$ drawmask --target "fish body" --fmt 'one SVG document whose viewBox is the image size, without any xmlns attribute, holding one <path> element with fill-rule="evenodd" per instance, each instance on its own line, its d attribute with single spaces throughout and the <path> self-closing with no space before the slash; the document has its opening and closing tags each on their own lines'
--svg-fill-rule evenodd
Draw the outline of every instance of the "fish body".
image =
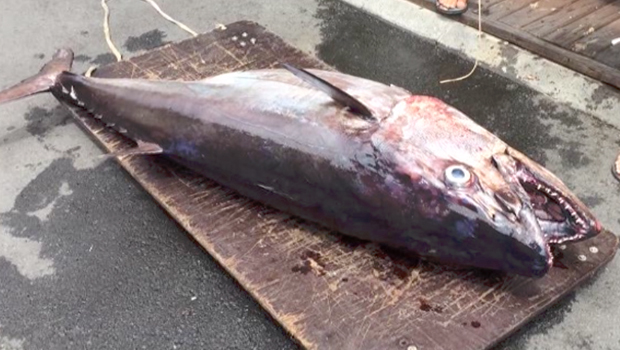
<svg viewBox="0 0 620 350">
<path fill-rule="evenodd" d="M 60 100 L 86 110 L 137 143 L 133 154 L 161 154 L 245 196 L 347 235 L 372 241 L 438 261 L 501 271 L 531 277 L 541 277 L 547 273 L 552 263 L 550 244 L 581 240 L 597 235 L 602 228 L 587 207 L 554 175 L 505 143 L 456 109 L 433 97 L 415 95 L 405 89 L 337 72 L 286 68 L 228 73 L 193 82 L 90 78 L 68 72 L 68 51 L 59 51 L 56 58 L 36 76 L 0 93 L 0 103 L 38 92 L 49 91 Z"/>
</svg>

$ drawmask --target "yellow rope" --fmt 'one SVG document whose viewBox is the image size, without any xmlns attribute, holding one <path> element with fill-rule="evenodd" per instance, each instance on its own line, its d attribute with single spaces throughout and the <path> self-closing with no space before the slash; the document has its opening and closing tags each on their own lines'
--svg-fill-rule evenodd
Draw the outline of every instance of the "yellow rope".
<svg viewBox="0 0 620 350">
<path fill-rule="evenodd" d="M 480 48 L 480 44 L 482 33 L 482 5 L 481 7 L 482 0 L 478 0 L 478 36 L 477 45 L 478 51 Z M 478 58 L 476 58 L 475 63 L 473 67 L 469 73 L 461 77 L 457 78 L 444 80 L 440 81 L 440 84 L 451 82 L 454 82 L 463 80 L 469 77 L 473 74 L 477 67 L 479 62 Z"/>
</svg>

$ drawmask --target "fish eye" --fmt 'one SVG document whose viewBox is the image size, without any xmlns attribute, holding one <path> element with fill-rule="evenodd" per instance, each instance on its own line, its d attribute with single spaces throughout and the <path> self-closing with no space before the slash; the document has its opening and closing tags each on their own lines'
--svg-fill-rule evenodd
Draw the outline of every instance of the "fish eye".
<svg viewBox="0 0 620 350">
<path fill-rule="evenodd" d="M 466 185 L 470 182 L 472 176 L 469 170 L 465 167 L 461 165 L 453 165 L 446 168 L 445 172 L 445 176 L 446 182 L 451 185 L 459 187 Z"/>
</svg>

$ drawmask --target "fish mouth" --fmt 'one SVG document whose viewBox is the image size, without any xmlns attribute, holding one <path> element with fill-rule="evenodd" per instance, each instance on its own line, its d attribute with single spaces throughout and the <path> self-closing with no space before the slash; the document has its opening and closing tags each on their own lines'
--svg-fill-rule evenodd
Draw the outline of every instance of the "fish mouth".
<svg viewBox="0 0 620 350">
<path fill-rule="evenodd" d="M 539 165 L 526 158 L 521 160 L 513 154 L 509 157 L 513 160 L 510 182 L 517 182 L 523 191 L 520 196 L 524 204 L 529 203 L 530 209 L 536 220 L 545 241 L 550 244 L 557 244 L 580 241 L 597 235 L 601 230 L 601 225 L 589 210 L 559 179 Z"/>
<path fill-rule="evenodd" d="M 569 241 L 576 241 L 584 239 L 593 235 L 593 230 L 597 231 L 589 222 L 591 221 L 583 210 L 569 198 L 555 188 L 535 177 L 530 173 L 523 169 L 519 174 L 518 179 L 529 197 L 534 214 L 545 237 L 548 242 L 557 244 Z"/>
</svg>

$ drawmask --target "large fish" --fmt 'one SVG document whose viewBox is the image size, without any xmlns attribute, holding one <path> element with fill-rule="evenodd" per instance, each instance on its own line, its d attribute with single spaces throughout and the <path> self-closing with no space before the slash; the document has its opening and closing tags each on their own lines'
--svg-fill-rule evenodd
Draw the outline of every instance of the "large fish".
<svg viewBox="0 0 620 350">
<path fill-rule="evenodd" d="M 551 245 L 594 237 L 601 231 L 601 225 L 585 205 L 552 173 L 511 147 L 456 109 L 433 97 L 415 95 L 404 89 L 336 72 L 300 69 L 287 65 L 283 68 L 229 73 L 191 82 L 91 78 L 69 73 L 74 53 L 64 48 L 36 75 L 0 93 L 0 103 L 48 90 L 61 102 L 82 108 L 136 142 L 136 147 L 121 155 L 159 154 L 166 156 L 243 195 L 347 235 L 376 242 L 437 261 L 494 270 L 531 277 L 542 277 L 552 266 Z"/>
</svg>

